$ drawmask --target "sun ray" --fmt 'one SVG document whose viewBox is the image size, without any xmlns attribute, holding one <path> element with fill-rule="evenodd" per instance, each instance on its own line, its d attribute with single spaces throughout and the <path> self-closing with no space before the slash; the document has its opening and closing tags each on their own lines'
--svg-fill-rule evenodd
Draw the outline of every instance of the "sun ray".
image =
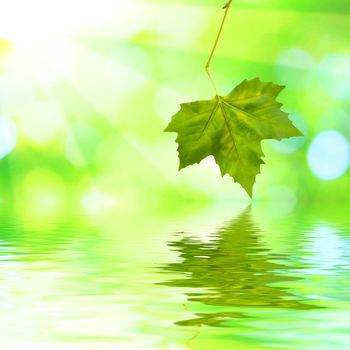
<svg viewBox="0 0 350 350">
<path fill-rule="evenodd" d="M 149 82 L 149 78 L 126 66 L 101 55 L 82 46 L 79 46 L 77 55 L 79 58 L 79 65 L 77 65 L 75 70 L 70 76 L 68 80 L 71 85 L 98 111 L 114 125 L 117 118 L 116 112 L 121 105 L 126 95 L 135 90 L 143 86 Z"/>
<path fill-rule="evenodd" d="M 158 161 L 157 156 L 153 151 L 151 147 L 136 137 L 124 132 L 122 132 L 112 123 L 107 119 L 102 117 L 99 111 L 95 109 L 92 103 L 79 93 L 79 91 L 72 85 L 68 81 L 54 90 L 53 97 L 61 107 L 68 118 L 69 115 L 69 122 L 67 121 L 67 127 L 74 137 L 74 132 L 72 129 L 72 122 L 79 120 L 85 120 L 99 131 L 103 133 L 105 139 L 112 137 L 117 139 L 135 152 L 147 162 L 152 168 L 156 169 L 158 174 L 169 184 L 173 183 L 171 176 L 164 171 Z M 96 175 L 96 171 L 86 161 L 87 167 L 90 170 L 91 180 L 94 184 L 94 175 Z M 76 139 L 76 145 L 79 149 L 81 146 Z M 81 149 L 80 150 L 81 157 L 85 157 Z M 73 114 L 75 118 L 71 118 Z"/>
</svg>

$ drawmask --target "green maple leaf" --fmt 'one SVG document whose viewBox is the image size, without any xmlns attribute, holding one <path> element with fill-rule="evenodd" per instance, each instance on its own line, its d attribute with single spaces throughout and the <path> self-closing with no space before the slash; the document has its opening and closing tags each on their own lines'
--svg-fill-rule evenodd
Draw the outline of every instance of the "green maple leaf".
<svg viewBox="0 0 350 350">
<path fill-rule="evenodd" d="M 257 78 L 252 80 L 245 80 L 240 84 L 228 95 L 224 97 L 216 95 L 212 100 L 187 103 L 182 104 L 180 111 L 173 116 L 165 131 L 178 133 L 176 140 L 178 144 L 178 152 L 180 161 L 179 170 L 195 163 L 199 163 L 205 158 L 212 155 L 220 168 L 222 176 L 227 174 L 240 184 L 251 198 L 256 177 L 260 172 L 260 166 L 265 162 L 261 159 L 264 155 L 261 146 L 261 141 L 265 139 L 275 139 L 279 140 L 295 136 L 303 136 L 300 130 L 296 128 L 288 118 L 288 114 L 281 110 L 282 104 L 275 100 L 284 87 L 271 83 L 263 83 Z"/>
</svg>

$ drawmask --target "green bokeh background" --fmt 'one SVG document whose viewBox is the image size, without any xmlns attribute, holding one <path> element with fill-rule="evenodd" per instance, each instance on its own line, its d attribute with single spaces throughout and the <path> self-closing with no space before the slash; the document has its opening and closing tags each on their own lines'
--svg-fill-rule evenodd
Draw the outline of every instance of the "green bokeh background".
<svg viewBox="0 0 350 350">
<path fill-rule="evenodd" d="M 266 164 L 257 178 L 252 207 L 245 191 L 229 177 L 222 178 L 212 158 L 178 172 L 175 134 L 162 132 L 181 103 L 213 98 L 213 91 L 204 69 L 222 18 L 224 1 L 214 0 L 59 0 L 12 0 L 2 2 L 0 9 L 0 323 L 0 349 L 70 350 L 87 349 L 233 349 L 289 348 L 318 349 L 348 349 L 350 241 L 349 237 L 350 143 L 350 3 L 346 0 L 234 0 L 223 34 L 212 64 L 212 74 L 223 95 L 243 80 L 256 77 L 287 86 L 279 98 L 295 124 L 306 136 L 279 142 L 263 141 Z M 208 327 L 221 325 L 222 318 L 227 318 L 226 328 Z M 204 326 L 199 335 L 197 325 Z"/>
<path fill-rule="evenodd" d="M 0 26 L 0 105 L 1 124 L 0 198 L 3 211 L 10 211 L 25 218 L 62 216 L 71 211 L 98 214 L 112 210 L 126 215 L 136 210 L 145 213 L 184 210 L 188 207 L 216 201 L 240 202 L 249 200 L 244 191 L 228 177 L 222 178 L 211 158 L 178 173 L 175 135 L 162 132 L 181 102 L 213 98 L 212 88 L 203 70 L 221 21 L 223 2 L 216 0 L 161 1 L 122 1 L 117 5 L 108 0 L 84 9 L 63 3 L 29 17 L 30 26 Z M 235 0 L 213 62 L 212 73 L 222 94 L 226 94 L 243 79 L 256 77 L 287 86 L 280 98 L 295 123 L 307 136 L 277 143 L 268 141 L 263 142 L 266 163 L 257 179 L 254 202 L 281 200 L 290 203 L 290 209 L 300 201 L 304 204 L 347 199 L 350 190 L 349 171 L 344 171 L 333 179 L 325 180 L 312 170 L 308 161 L 308 152 L 315 137 L 324 131 L 334 130 L 350 141 L 350 53 L 349 44 L 350 22 L 350 4 L 342 0 L 320 1 Z M 7 17 L 6 10 L 15 13 L 9 2 L 2 16 Z M 57 16 L 59 25 L 49 25 Z"/>
</svg>

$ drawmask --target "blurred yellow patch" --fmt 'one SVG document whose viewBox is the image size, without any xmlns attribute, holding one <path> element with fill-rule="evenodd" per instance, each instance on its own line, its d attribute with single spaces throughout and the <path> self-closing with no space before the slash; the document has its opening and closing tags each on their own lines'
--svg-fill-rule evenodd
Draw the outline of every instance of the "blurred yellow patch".
<svg viewBox="0 0 350 350">
<path fill-rule="evenodd" d="M 1 38 L 0 39 L 0 73 L 3 71 L 10 55 L 13 50 L 13 46 L 12 45 L 8 40 Z"/>
</svg>

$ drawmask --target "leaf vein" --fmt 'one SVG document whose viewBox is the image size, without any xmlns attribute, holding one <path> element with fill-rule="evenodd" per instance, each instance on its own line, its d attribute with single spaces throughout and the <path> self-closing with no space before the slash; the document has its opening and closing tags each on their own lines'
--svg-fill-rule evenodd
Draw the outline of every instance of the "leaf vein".
<svg viewBox="0 0 350 350">
<path fill-rule="evenodd" d="M 238 158 L 239 163 L 240 161 L 240 157 L 237 146 L 235 140 L 234 136 L 233 135 L 229 126 L 229 125 L 226 112 L 224 108 L 220 102 L 219 103 L 220 107 L 223 113 L 224 121 L 225 119 L 225 124 L 231 137 L 233 144 L 234 148 L 235 147 Z"/>
<path fill-rule="evenodd" d="M 216 112 L 218 108 L 218 105 L 217 105 L 213 108 L 212 112 L 209 117 L 202 131 L 197 140 L 197 141 L 202 137 L 208 126 L 213 116 Z"/>
</svg>

